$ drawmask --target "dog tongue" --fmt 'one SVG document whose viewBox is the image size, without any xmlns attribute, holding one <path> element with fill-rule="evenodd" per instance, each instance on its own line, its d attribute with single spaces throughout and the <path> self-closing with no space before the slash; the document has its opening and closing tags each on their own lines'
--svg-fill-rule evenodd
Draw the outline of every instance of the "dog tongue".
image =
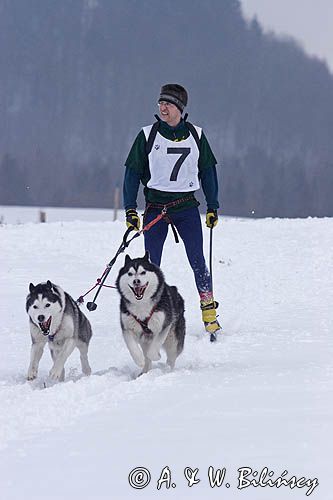
<svg viewBox="0 0 333 500">
<path fill-rule="evenodd" d="M 137 299 L 142 299 L 143 296 L 146 288 L 147 286 L 147 284 L 143 285 L 145 286 L 140 286 L 134 287 L 134 292 Z"/>
<path fill-rule="evenodd" d="M 48 333 L 49 331 L 52 318 L 51 315 L 46 322 L 40 323 L 40 327 L 43 332 L 44 333 Z"/>
</svg>

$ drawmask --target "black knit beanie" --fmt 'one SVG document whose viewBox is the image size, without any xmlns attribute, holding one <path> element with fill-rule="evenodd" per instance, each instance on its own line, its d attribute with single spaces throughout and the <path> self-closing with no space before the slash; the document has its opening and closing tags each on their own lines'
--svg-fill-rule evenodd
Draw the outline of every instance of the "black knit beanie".
<svg viewBox="0 0 333 500">
<path fill-rule="evenodd" d="M 187 104 L 188 100 L 188 95 L 186 89 L 180 85 L 176 84 L 167 84 L 162 86 L 158 102 L 164 101 L 169 102 L 177 106 L 177 107 L 182 113 L 184 108 Z"/>
</svg>

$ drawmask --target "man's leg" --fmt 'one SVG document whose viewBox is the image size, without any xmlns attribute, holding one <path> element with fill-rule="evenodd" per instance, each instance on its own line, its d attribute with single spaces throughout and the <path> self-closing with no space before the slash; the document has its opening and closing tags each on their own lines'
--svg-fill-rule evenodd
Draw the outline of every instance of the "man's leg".
<svg viewBox="0 0 333 500">
<path fill-rule="evenodd" d="M 203 238 L 201 221 L 199 212 L 196 206 L 182 211 L 170 214 L 170 216 L 180 236 L 184 243 L 187 257 L 193 271 L 197 288 L 199 293 L 206 293 L 211 291 L 211 281 L 209 272 L 207 268 L 203 252 Z"/>
<path fill-rule="evenodd" d="M 184 243 L 188 259 L 194 273 L 195 281 L 199 294 L 202 313 L 202 318 L 205 324 L 206 330 L 210 333 L 214 333 L 221 328 L 216 318 L 216 310 L 217 304 L 214 300 L 210 274 L 207 268 L 203 252 L 203 240 L 201 219 L 197 207 L 195 207 L 170 215 Z"/>
<path fill-rule="evenodd" d="M 163 247 L 168 231 L 168 224 L 162 219 L 161 219 L 147 231 L 144 232 L 144 236 L 145 250 L 149 252 L 151 262 L 159 266 L 161 261 Z M 160 210 L 156 209 L 149 209 L 144 219 L 144 225 L 145 225 L 152 221 L 156 216 L 160 214 Z"/>
</svg>

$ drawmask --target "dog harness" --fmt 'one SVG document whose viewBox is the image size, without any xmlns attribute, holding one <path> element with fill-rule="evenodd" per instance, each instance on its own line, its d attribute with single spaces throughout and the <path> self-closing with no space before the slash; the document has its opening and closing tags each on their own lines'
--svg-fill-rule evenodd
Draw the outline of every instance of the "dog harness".
<svg viewBox="0 0 333 500">
<path fill-rule="evenodd" d="M 133 313 L 129 313 L 140 325 L 141 326 L 143 331 L 141 335 L 142 336 L 143 335 L 152 336 L 153 334 L 152 330 L 148 327 L 148 323 L 155 311 L 157 307 L 157 303 L 152 309 L 149 315 L 143 320 L 140 319 L 135 315 Z"/>
</svg>

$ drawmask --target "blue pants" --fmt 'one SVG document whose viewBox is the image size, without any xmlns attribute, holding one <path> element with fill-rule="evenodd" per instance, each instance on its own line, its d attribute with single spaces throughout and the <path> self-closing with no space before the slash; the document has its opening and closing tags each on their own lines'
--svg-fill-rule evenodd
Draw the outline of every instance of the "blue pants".
<svg viewBox="0 0 333 500">
<path fill-rule="evenodd" d="M 193 271 L 197 288 L 199 293 L 211 291 L 211 280 L 209 272 L 206 265 L 203 253 L 203 240 L 201 220 L 199 212 L 197 207 L 192 207 L 178 212 L 172 213 L 167 215 L 172 221 L 184 243 L 187 257 Z M 151 261 L 160 267 L 163 247 L 167 236 L 169 225 L 163 218 L 147 231 L 144 232 L 145 250 L 149 252 Z M 153 220 L 157 215 L 161 213 L 161 209 L 149 208 L 145 216 L 144 225 Z M 175 253 L 177 252 L 177 248 L 175 248 Z"/>
</svg>

